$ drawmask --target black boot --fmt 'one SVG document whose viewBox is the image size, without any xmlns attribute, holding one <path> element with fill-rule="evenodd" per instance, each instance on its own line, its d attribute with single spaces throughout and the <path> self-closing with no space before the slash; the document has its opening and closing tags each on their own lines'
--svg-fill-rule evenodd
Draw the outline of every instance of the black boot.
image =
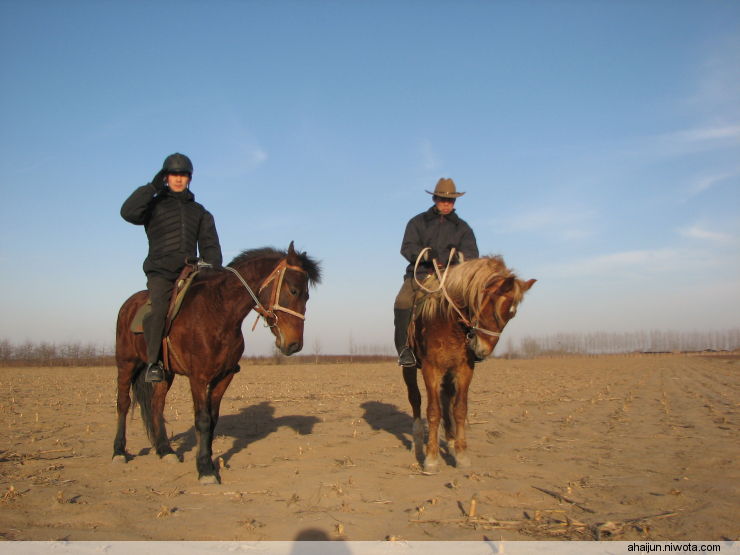
<svg viewBox="0 0 740 555">
<path fill-rule="evenodd" d="M 165 376 L 164 369 L 159 361 L 155 363 L 149 363 L 147 366 L 144 381 L 148 383 L 155 383 L 164 381 Z"/>
<path fill-rule="evenodd" d="M 394 338 L 396 349 L 399 354 L 398 365 L 405 367 L 415 367 L 417 364 L 413 351 L 408 345 L 408 329 L 412 315 L 412 309 L 394 309 L 394 323 L 395 331 Z"/>
</svg>

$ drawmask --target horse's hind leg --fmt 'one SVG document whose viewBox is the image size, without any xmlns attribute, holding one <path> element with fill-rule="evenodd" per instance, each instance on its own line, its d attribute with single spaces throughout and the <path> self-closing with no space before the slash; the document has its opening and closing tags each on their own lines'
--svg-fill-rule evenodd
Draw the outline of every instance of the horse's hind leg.
<svg viewBox="0 0 740 555">
<path fill-rule="evenodd" d="M 424 459 L 424 435 L 423 424 L 421 420 L 421 396 L 417 381 L 417 367 L 403 367 L 403 375 L 407 388 L 409 401 L 412 409 L 413 419 L 413 428 L 412 426 L 413 441 L 416 459 L 421 463 Z"/>
<path fill-rule="evenodd" d="M 468 403 L 468 391 L 473 375 L 473 369 L 467 366 L 460 369 L 456 374 L 455 386 L 456 390 L 451 407 L 452 418 L 454 422 L 454 440 L 453 451 L 456 467 L 461 468 L 468 468 L 471 464 L 467 451 L 467 447 L 465 423 L 467 417 Z"/>
<path fill-rule="evenodd" d="M 114 445 L 113 462 L 119 462 L 126 463 L 128 459 L 126 451 L 126 419 L 131 403 L 130 391 L 132 378 L 137 366 L 137 362 L 129 362 L 124 364 L 119 363 L 118 368 L 117 393 L 117 401 L 116 405 L 117 413 L 117 429 L 114 441 Z"/>
</svg>

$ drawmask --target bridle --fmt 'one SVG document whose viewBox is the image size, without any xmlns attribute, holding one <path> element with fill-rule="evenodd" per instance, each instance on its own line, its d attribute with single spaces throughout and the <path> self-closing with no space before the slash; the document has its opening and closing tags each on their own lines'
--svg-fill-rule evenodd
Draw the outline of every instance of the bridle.
<svg viewBox="0 0 740 555">
<path fill-rule="evenodd" d="M 445 298 L 458 315 L 461 323 L 467 330 L 466 336 L 469 343 L 473 340 L 478 333 L 494 337 L 500 337 L 503 333 L 486 329 L 479 326 L 480 315 L 483 310 L 490 301 L 490 296 L 481 304 L 472 318 L 466 317 L 447 292 L 445 282 L 450 265 L 455 253 L 455 248 L 451 249 L 447 265 L 445 268 L 444 273 L 440 273 L 437 260 L 433 259 L 433 265 L 436 276 L 439 283 L 439 287 L 433 290 L 426 287 L 420 282 L 416 276 L 416 270 L 421 259 L 432 248 L 426 247 L 420 253 L 417 258 L 414 268 L 414 279 L 419 287 L 427 293 L 433 293 L 441 291 Z M 494 310 L 494 316 L 500 329 L 503 329 L 504 324 L 499 315 L 497 310 Z"/>
<path fill-rule="evenodd" d="M 282 259 L 273 270 L 263 281 L 258 290 L 259 295 L 271 282 L 276 281 L 275 285 L 270 296 L 270 300 L 267 308 L 260 302 L 258 297 L 246 281 L 237 270 L 229 266 L 225 266 L 225 269 L 233 273 L 247 290 L 255 303 L 254 310 L 259 314 L 252 328 L 254 330 L 260 317 L 264 319 L 266 327 L 272 328 L 278 325 L 278 317 L 275 311 L 280 311 L 291 315 L 305 321 L 305 315 L 301 313 L 294 311 L 279 304 L 279 295 L 287 269 L 307 274 L 306 270 L 297 266 L 288 264 L 286 259 Z"/>
</svg>

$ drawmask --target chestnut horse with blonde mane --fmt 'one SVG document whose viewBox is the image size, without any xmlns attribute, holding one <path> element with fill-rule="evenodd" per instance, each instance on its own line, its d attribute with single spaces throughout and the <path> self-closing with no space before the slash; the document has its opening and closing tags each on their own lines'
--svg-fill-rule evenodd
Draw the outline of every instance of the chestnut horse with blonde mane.
<svg viewBox="0 0 740 555">
<path fill-rule="evenodd" d="M 262 316 L 276 338 L 276 347 L 286 356 L 300 351 L 303 345 L 304 321 L 309 285 L 320 282 L 320 266 L 304 253 L 295 252 L 292 241 L 287 252 L 266 248 L 244 251 L 223 270 L 204 269 L 196 276 L 185 297 L 165 341 L 169 352 L 169 369 L 164 382 L 146 383 L 144 379 L 146 348 L 143 336 L 130 331 L 130 325 L 137 311 L 147 300 L 147 291 L 141 291 L 131 296 L 120 308 L 117 325 L 116 360 L 118 368 L 117 431 L 114 443 L 113 461 L 126 462 L 129 456 L 126 452 L 126 416 L 131 404 L 130 389 L 141 408 L 142 419 L 148 436 L 158 456 L 169 461 L 178 461 L 167 436 L 163 414 L 166 396 L 176 374 L 188 376 L 193 400 L 197 443 L 196 465 L 201 483 L 218 483 L 220 479 L 212 460 L 212 441 L 219 414 L 221 400 L 234 375 L 240 369 L 238 364 L 244 350 L 242 322 L 252 309 Z"/>
<path fill-rule="evenodd" d="M 417 367 L 403 367 L 403 373 L 413 414 L 413 435 L 416 455 L 426 473 L 438 472 L 439 464 L 439 442 L 438 435 L 440 420 L 444 421 L 448 449 L 457 467 L 470 467 L 465 431 L 468 403 L 468 390 L 472 380 L 475 363 L 483 360 L 491 354 L 506 324 L 513 318 L 525 292 L 534 284 L 536 280 L 522 281 L 506 267 L 501 257 L 495 256 L 470 260 L 449 268 L 446 276 L 436 282 L 437 289 L 425 295 L 417 306 L 409 334 L 411 344 L 423 376 L 427 394 L 428 437 L 424 453 L 423 426 L 421 419 L 421 397 L 417 381 Z"/>
</svg>

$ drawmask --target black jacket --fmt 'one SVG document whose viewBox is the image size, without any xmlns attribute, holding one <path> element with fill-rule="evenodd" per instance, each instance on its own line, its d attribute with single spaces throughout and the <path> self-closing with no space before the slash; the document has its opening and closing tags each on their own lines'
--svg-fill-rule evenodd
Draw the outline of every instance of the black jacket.
<svg viewBox="0 0 740 555">
<path fill-rule="evenodd" d="M 453 212 L 446 216 L 439 214 L 433 205 L 429 210 L 414 217 L 408 222 L 404 235 L 400 253 L 411 263 L 407 266 L 405 278 L 412 277 L 415 263 L 420 252 L 427 247 L 434 249 L 438 255 L 438 262 L 446 265 L 449 258 L 450 251 L 453 247 L 464 255 L 465 259 L 478 258 L 479 253 L 474 233 L 468 224 Z M 420 261 L 416 275 L 420 278 L 434 272 L 431 261 Z M 456 258 L 452 262 L 458 262 Z"/>
<path fill-rule="evenodd" d="M 213 216 L 200 204 L 195 202 L 193 193 L 188 189 L 180 193 L 175 193 L 166 188 L 157 194 L 153 185 L 149 184 L 136 189 L 122 205 L 121 215 L 126 221 L 138 225 L 144 225 L 149 243 L 149 253 L 143 264 L 144 273 L 158 273 L 169 279 L 176 279 L 187 258 L 197 256 L 198 251 L 204 261 L 217 266 L 222 265 L 222 254 Z"/>
</svg>

